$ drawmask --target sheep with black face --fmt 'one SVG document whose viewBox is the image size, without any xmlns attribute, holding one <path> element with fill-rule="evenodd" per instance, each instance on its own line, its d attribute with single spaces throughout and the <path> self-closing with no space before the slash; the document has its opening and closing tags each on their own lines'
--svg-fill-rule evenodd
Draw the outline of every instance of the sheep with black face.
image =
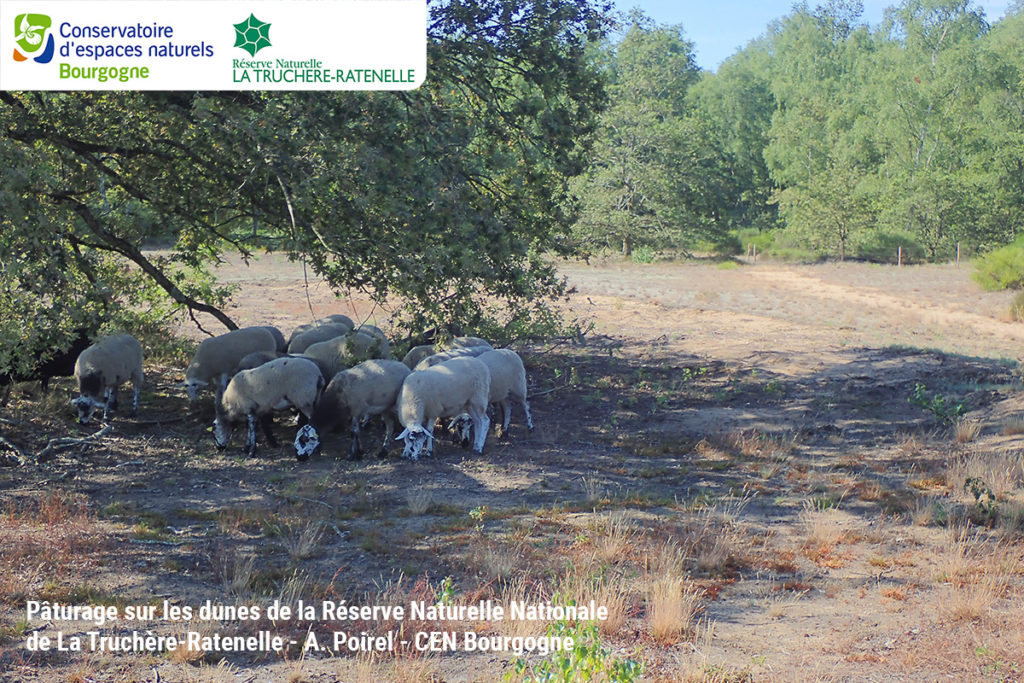
<svg viewBox="0 0 1024 683">
<path fill-rule="evenodd" d="M 143 351 L 139 342 L 132 335 L 124 334 L 103 338 L 84 350 L 77 359 L 74 373 L 79 389 L 79 397 L 71 401 L 78 413 L 78 422 L 88 425 L 96 408 L 103 408 L 103 420 L 109 420 L 110 414 L 117 407 L 117 392 L 120 385 L 130 380 L 133 386 L 132 416 L 136 415 L 143 376 Z"/>
</svg>

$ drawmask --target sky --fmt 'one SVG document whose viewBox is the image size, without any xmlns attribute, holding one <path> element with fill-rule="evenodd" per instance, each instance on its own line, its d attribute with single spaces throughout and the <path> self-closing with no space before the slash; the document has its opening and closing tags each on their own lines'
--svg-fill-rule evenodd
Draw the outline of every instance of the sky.
<svg viewBox="0 0 1024 683">
<path fill-rule="evenodd" d="M 793 4 L 793 0 L 726 0 L 719 2 L 712 0 L 615 0 L 617 8 L 626 11 L 637 6 L 659 24 L 682 24 L 687 39 L 694 41 L 697 62 L 702 68 L 713 71 L 728 57 L 764 32 L 770 21 L 788 14 Z M 862 0 L 865 8 L 863 19 L 873 26 L 880 22 L 885 8 L 897 4 L 899 0 Z M 1004 16 L 1010 0 L 983 0 L 975 3 L 985 10 L 987 21 L 992 22 Z M 822 4 L 821 0 L 807 0 L 810 7 Z"/>
</svg>

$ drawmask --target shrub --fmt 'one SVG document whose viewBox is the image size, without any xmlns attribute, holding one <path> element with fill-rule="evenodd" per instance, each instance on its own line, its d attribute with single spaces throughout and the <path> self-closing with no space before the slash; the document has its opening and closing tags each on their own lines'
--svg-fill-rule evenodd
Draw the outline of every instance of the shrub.
<svg viewBox="0 0 1024 683">
<path fill-rule="evenodd" d="M 1010 305 L 1010 315 L 1012 320 L 1024 322 L 1024 291 L 1023 291 L 1016 294 Z"/>
<path fill-rule="evenodd" d="M 634 249 L 631 254 L 632 262 L 640 264 L 648 264 L 653 262 L 655 254 L 653 248 L 647 245 L 643 245 Z"/>
<path fill-rule="evenodd" d="M 902 248 L 902 263 L 920 263 L 926 259 L 926 251 L 910 233 L 878 231 L 870 234 L 854 248 L 854 257 L 877 263 L 897 263 L 900 248 Z"/>
<path fill-rule="evenodd" d="M 1024 289 L 1024 244 L 1019 241 L 1012 244 L 990 252 L 976 261 L 973 279 L 984 289 L 988 290 L 1013 289 Z"/>
</svg>

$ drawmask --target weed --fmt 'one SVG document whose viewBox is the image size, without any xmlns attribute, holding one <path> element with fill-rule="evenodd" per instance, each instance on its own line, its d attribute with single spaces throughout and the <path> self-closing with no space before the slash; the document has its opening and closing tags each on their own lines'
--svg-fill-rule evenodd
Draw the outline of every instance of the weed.
<svg viewBox="0 0 1024 683">
<path fill-rule="evenodd" d="M 544 683 L 569 683 L 580 680 L 605 680 L 611 683 L 628 683 L 639 679 L 645 671 L 644 663 L 636 659 L 617 659 L 610 650 L 602 645 L 597 626 L 592 623 L 579 622 L 573 625 L 563 620 L 552 622 L 547 628 L 546 635 L 551 638 L 572 639 L 571 649 L 553 651 L 547 658 L 532 662 L 525 657 L 516 657 L 503 677 L 503 681 L 518 681 Z"/>
<path fill-rule="evenodd" d="M 908 398 L 908 402 L 928 410 L 938 419 L 943 422 L 952 424 L 967 412 L 968 408 L 963 402 L 953 403 L 940 393 L 929 394 L 926 385 L 919 383 L 915 383 L 915 387 Z"/>
</svg>

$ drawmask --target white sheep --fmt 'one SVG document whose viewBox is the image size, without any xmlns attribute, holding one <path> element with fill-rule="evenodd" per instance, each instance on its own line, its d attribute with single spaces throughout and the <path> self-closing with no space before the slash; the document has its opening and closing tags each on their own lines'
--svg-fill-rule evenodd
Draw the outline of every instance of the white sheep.
<svg viewBox="0 0 1024 683">
<path fill-rule="evenodd" d="M 373 325 L 364 323 L 354 328 L 354 331 L 361 332 L 368 335 L 379 338 L 385 341 L 388 341 L 388 337 L 381 328 Z"/>
<path fill-rule="evenodd" d="M 492 350 L 489 345 L 487 346 L 459 347 L 439 352 L 422 359 L 414 366 L 414 370 L 423 370 L 428 368 L 458 357 L 477 357 Z"/>
<path fill-rule="evenodd" d="M 321 318 L 317 322 L 317 324 L 336 323 L 346 324 L 350 329 L 354 329 L 356 326 L 353 320 L 349 317 L 343 314 L 332 314 Z"/>
<path fill-rule="evenodd" d="M 412 370 L 422 360 L 427 357 L 436 354 L 439 350 L 436 345 L 430 344 L 416 345 L 408 351 L 401 361 Z"/>
<path fill-rule="evenodd" d="M 425 446 L 427 456 L 433 452 L 433 431 L 436 418 L 453 417 L 465 413 L 469 415 L 474 432 L 474 452 L 481 455 L 490 423 L 487 416 L 490 376 L 487 367 L 476 358 L 458 357 L 426 369 L 410 373 L 403 384 L 397 402 L 398 417 L 405 429 L 396 439 L 405 441 L 403 456 L 417 461 Z"/>
<path fill-rule="evenodd" d="M 260 326 L 255 326 L 267 330 L 274 337 L 277 351 L 282 352 L 286 351 L 287 347 L 287 342 L 280 329 L 275 326 L 269 325 L 264 325 Z"/>
<path fill-rule="evenodd" d="M 500 406 L 502 414 L 500 437 L 507 438 L 511 414 L 511 402 L 516 402 L 522 405 L 526 418 L 526 425 L 531 432 L 534 428 L 532 417 L 527 399 L 527 384 L 524 364 L 519 355 L 510 349 L 500 349 L 483 353 L 476 358 L 488 368 L 490 375 L 489 404 Z M 468 443 L 470 438 L 470 421 L 467 416 L 459 416 L 449 425 L 449 429 L 459 434 L 464 445 Z"/>
<path fill-rule="evenodd" d="M 303 353 L 310 345 L 346 335 L 353 329 L 343 323 L 323 323 L 301 331 L 298 327 L 292 336 L 288 346 L 288 353 Z"/>
<path fill-rule="evenodd" d="M 85 349 L 79 356 L 75 365 L 74 375 L 77 381 L 80 395 L 71 402 L 77 408 L 78 420 L 81 424 L 88 424 L 95 409 L 103 407 L 103 420 L 109 420 L 111 410 L 116 409 L 118 387 L 130 379 L 133 386 L 132 416 L 136 415 L 143 376 L 143 351 L 139 342 L 132 335 L 124 334 L 104 338 Z"/>
<path fill-rule="evenodd" d="M 323 363 L 328 372 L 327 377 L 332 378 L 336 373 L 351 367 L 362 361 L 374 358 L 385 359 L 390 358 L 390 344 L 385 340 L 359 332 L 353 332 L 346 335 L 313 344 L 305 349 L 304 354 Z"/>
<path fill-rule="evenodd" d="M 311 360 L 294 357 L 281 357 L 249 370 L 243 370 L 233 377 L 216 403 L 216 415 L 213 432 L 216 446 L 223 450 L 228 444 L 234 424 L 246 420 L 248 429 L 246 451 L 250 457 L 256 452 L 256 422 L 259 418 L 268 442 L 272 446 L 277 444 L 270 430 L 273 411 L 294 407 L 307 419 L 312 415 L 314 406 L 324 386 L 324 380 L 318 367 Z"/>
<path fill-rule="evenodd" d="M 332 429 L 346 417 L 350 420 L 351 444 L 349 454 L 349 459 L 358 459 L 361 455 L 361 445 L 359 441 L 360 426 L 366 420 L 374 416 L 380 415 L 385 424 L 384 440 L 378 455 L 383 457 L 394 430 L 394 409 L 399 392 L 410 371 L 403 363 L 391 360 L 374 359 L 365 361 L 349 369 L 337 373 L 329 383 L 315 407 L 309 422 L 298 430 L 295 441 L 296 453 L 299 460 L 303 461 L 320 448 L 321 434 Z"/>
<path fill-rule="evenodd" d="M 486 340 L 478 337 L 462 336 L 453 338 L 446 347 L 450 349 L 483 346 L 490 348 L 493 348 L 492 344 Z"/>
<path fill-rule="evenodd" d="M 195 355 L 185 372 L 185 380 L 182 385 L 185 389 L 190 401 L 195 401 L 200 388 L 213 382 L 218 398 L 241 359 L 251 353 L 259 351 L 276 351 L 277 344 L 272 333 L 261 327 L 249 327 L 228 332 L 224 334 L 206 339 L 200 343 Z"/>
</svg>

